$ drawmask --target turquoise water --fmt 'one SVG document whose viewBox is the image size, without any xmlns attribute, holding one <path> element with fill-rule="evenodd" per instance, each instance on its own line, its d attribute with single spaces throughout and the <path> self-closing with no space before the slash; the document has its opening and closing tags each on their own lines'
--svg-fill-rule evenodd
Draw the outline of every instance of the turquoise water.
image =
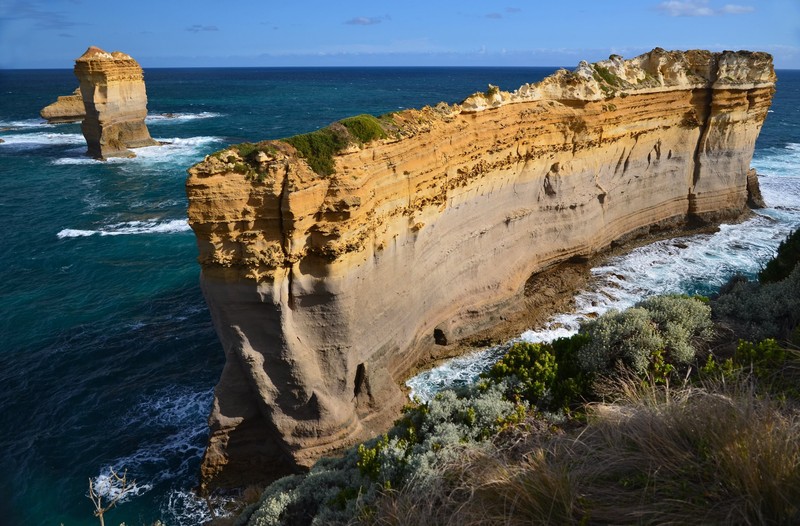
<svg viewBox="0 0 800 526">
<path fill-rule="evenodd" d="M 350 68 L 346 69 L 158 69 L 146 71 L 150 134 L 169 145 L 137 150 L 137 158 L 100 162 L 84 158 L 85 146 L 78 124 L 46 125 L 38 117 L 38 110 L 78 85 L 70 70 L 0 71 L 0 195 L 0 335 L 0 488 L 0 525 L 97 525 L 86 495 L 89 477 L 101 481 L 110 466 L 137 480 L 137 494 L 105 516 L 107 524 L 147 525 L 160 518 L 171 524 L 198 524 L 209 516 L 204 503 L 191 495 L 206 437 L 206 421 L 215 384 L 223 367 L 223 355 L 199 289 L 195 240 L 185 221 L 185 168 L 229 143 L 277 138 L 311 130 L 350 115 L 367 112 L 375 114 L 442 101 L 457 102 L 491 82 L 509 90 L 547 75 L 553 68 Z"/>
</svg>

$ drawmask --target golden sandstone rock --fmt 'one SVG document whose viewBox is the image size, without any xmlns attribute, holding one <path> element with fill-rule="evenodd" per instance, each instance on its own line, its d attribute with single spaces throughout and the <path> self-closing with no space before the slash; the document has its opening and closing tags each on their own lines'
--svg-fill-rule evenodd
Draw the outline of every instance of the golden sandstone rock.
<svg viewBox="0 0 800 526">
<path fill-rule="evenodd" d="M 460 103 L 399 112 L 377 120 L 387 137 L 364 141 L 343 121 L 320 133 L 350 143 L 333 156 L 330 170 L 301 145 L 312 136 L 291 140 L 306 156 L 282 140 L 239 146 L 211 155 L 188 171 L 189 220 L 197 238 L 202 269 L 201 284 L 227 358 L 210 417 L 211 434 L 202 470 L 205 487 L 262 480 L 284 469 L 308 466 L 321 456 L 383 431 L 396 418 L 405 398 L 398 385 L 415 365 L 436 356 L 436 341 L 451 343 L 473 335 L 522 305 L 520 298 L 528 277 L 559 262 L 598 254 L 614 242 L 657 228 L 674 227 L 693 221 L 712 222 L 739 216 L 746 210 L 749 163 L 774 90 L 775 76 L 770 55 L 750 52 L 667 51 L 657 49 L 628 61 L 616 56 L 593 65 L 582 62 L 575 71 L 561 70 L 542 81 L 507 93 L 493 87 Z"/>
<path fill-rule="evenodd" d="M 110 157 L 131 157 L 136 155 L 127 149 L 155 145 L 159 143 L 152 139 L 144 122 L 147 112 L 147 99 L 142 69 L 136 61 L 128 55 L 117 51 L 108 53 L 99 48 L 92 46 L 75 62 L 74 72 L 80 82 L 80 89 L 85 108 L 85 117 L 82 123 L 82 131 L 88 146 L 87 154 L 95 158 L 104 159 Z"/>
<path fill-rule="evenodd" d="M 64 123 L 81 122 L 85 116 L 85 110 L 80 88 L 76 88 L 72 94 L 65 96 L 59 96 L 55 102 L 43 108 L 40 112 L 40 116 L 48 121 L 48 123 Z"/>
</svg>

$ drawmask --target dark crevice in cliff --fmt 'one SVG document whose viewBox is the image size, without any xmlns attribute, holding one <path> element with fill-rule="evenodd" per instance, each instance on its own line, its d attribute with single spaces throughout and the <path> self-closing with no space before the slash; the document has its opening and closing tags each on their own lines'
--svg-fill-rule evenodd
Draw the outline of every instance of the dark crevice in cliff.
<svg viewBox="0 0 800 526">
<path fill-rule="evenodd" d="M 281 247 L 284 259 L 284 266 L 287 270 L 288 291 L 287 292 L 287 304 L 290 309 L 294 309 L 295 305 L 293 290 L 293 273 L 292 264 L 290 258 L 290 239 L 286 224 L 290 221 L 284 215 L 291 212 L 288 201 L 289 189 L 289 167 L 286 166 L 282 182 L 280 198 L 279 199 L 278 214 L 279 228 L 281 235 Z"/>
<path fill-rule="evenodd" d="M 700 179 L 700 171 L 702 167 L 700 161 L 700 157 L 703 152 L 703 146 L 708 136 L 709 124 L 711 120 L 711 111 L 714 100 L 714 84 L 717 80 L 719 73 L 719 63 L 714 58 L 714 67 L 711 68 L 711 77 L 709 80 L 709 87 L 705 89 L 702 120 L 699 125 L 700 130 L 700 134 L 697 138 L 697 143 L 694 147 L 693 167 L 692 178 L 692 187 L 689 193 L 689 214 L 693 214 L 696 208 L 694 189 Z"/>
</svg>

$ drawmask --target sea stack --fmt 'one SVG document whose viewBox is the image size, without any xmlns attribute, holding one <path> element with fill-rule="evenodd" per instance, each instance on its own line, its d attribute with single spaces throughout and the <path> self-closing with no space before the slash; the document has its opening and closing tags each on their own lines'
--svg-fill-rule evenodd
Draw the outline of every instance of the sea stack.
<svg viewBox="0 0 800 526">
<path fill-rule="evenodd" d="M 88 146 L 87 154 L 98 159 L 105 159 L 111 157 L 132 157 L 136 155 L 127 148 L 133 148 L 156 145 L 157 141 L 152 139 L 144 121 L 147 114 L 147 99 L 142 68 L 133 58 L 126 54 L 117 51 L 108 53 L 99 48 L 92 46 L 75 62 L 74 72 L 80 83 L 80 89 L 85 109 L 85 117 L 82 124 L 82 131 Z"/>
<path fill-rule="evenodd" d="M 573 71 L 561 70 L 542 81 L 508 92 L 492 87 L 457 104 L 402 111 L 377 118 L 360 116 L 298 138 L 234 146 L 210 156 L 188 171 L 189 220 L 198 241 L 202 288 L 226 356 L 210 418 L 210 437 L 202 468 L 204 488 L 264 481 L 284 467 L 308 468 L 316 459 L 383 431 L 396 418 L 405 398 L 399 386 L 415 365 L 435 359 L 443 344 L 463 340 L 525 307 L 525 286 L 531 276 L 560 262 L 600 254 L 613 243 L 656 230 L 736 218 L 748 209 L 748 174 L 756 140 L 770 106 L 776 79 L 770 54 L 754 52 L 665 51 L 659 48 L 628 61 L 616 55 L 595 64 L 583 62 Z"/>
<path fill-rule="evenodd" d="M 40 112 L 40 116 L 52 124 L 57 123 L 66 123 L 81 122 L 85 116 L 85 109 L 79 86 L 72 94 L 64 96 L 59 96 L 56 101 L 43 108 Z"/>
</svg>

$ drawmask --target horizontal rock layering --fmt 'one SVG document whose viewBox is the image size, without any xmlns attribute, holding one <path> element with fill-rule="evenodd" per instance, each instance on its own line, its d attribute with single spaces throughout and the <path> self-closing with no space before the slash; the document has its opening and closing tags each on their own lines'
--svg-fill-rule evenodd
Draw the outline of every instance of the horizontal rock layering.
<svg viewBox="0 0 800 526">
<path fill-rule="evenodd" d="M 157 141 L 152 139 L 144 121 L 147 115 L 147 99 L 142 68 L 133 58 L 126 54 L 117 51 L 108 53 L 99 48 L 92 46 L 75 62 L 74 72 L 80 82 L 80 89 L 85 109 L 85 117 L 82 123 L 82 131 L 88 146 L 87 154 L 98 159 L 104 159 L 110 157 L 131 157 L 135 155 L 127 148 L 133 148 L 156 145 Z"/>
<path fill-rule="evenodd" d="M 76 88 L 72 94 L 64 96 L 59 96 L 56 101 L 43 108 L 40 112 L 40 116 L 48 121 L 48 123 L 62 123 L 81 122 L 85 116 L 85 110 L 80 88 Z"/>
<path fill-rule="evenodd" d="M 396 416 L 405 399 L 398 385 L 413 366 L 436 355 L 436 342 L 454 342 L 485 328 L 518 304 L 527 279 L 534 273 L 571 258 L 594 255 L 612 243 L 659 225 L 677 225 L 693 219 L 713 221 L 740 215 L 746 207 L 749 163 L 774 90 L 775 76 L 770 55 L 750 52 L 669 52 L 658 49 L 628 61 L 616 56 L 593 65 L 582 63 L 572 72 L 561 70 L 542 81 L 508 93 L 493 87 L 456 105 L 443 104 L 355 122 L 379 127 L 370 134 L 347 120 L 305 137 L 232 147 L 209 157 L 190 169 L 187 184 L 190 223 L 197 237 L 202 269 L 201 284 L 227 357 L 210 418 L 211 434 L 202 469 L 206 487 L 259 481 L 280 470 L 311 465 L 317 458 L 382 431 Z M 339 151 L 328 161 L 311 146 L 330 140 Z"/>
</svg>

